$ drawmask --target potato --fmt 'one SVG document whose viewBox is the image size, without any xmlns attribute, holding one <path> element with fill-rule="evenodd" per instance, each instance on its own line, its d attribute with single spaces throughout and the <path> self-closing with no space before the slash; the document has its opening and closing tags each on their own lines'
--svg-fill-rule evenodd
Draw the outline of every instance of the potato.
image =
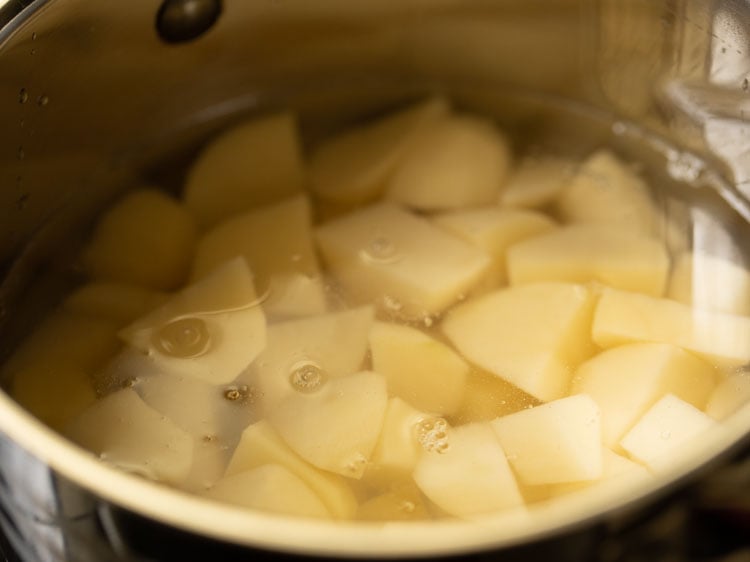
<svg viewBox="0 0 750 562">
<path fill-rule="evenodd" d="M 103 214 L 96 226 L 82 257 L 86 269 L 93 279 L 139 285 L 158 290 L 169 290 L 178 287 L 186 279 L 196 240 L 196 227 L 194 219 L 182 205 L 169 196 L 153 189 L 139 189 L 128 193 L 115 205 Z"/>
<path fill-rule="evenodd" d="M 594 341 L 603 348 L 639 341 L 669 343 L 682 347 L 702 357 L 713 364 L 725 367 L 736 367 L 750 362 L 750 318 L 722 313 L 696 309 L 682 303 L 614 289 L 604 289 L 596 309 L 592 331 Z"/>
<path fill-rule="evenodd" d="M 558 212 L 564 221 L 601 224 L 624 227 L 642 235 L 653 235 L 657 233 L 659 224 L 655 205 L 650 195 L 648 185 L 634 171 L 608 150 L 598 150 L 589 156 L 560 194 L 557 203 Z"/>
<path fill-rule="evenodd" d="M 390 394 L 401 398 L 418 409 L 439 414 L 453 414 L 460 406 L 467 376 L 471 368 L 461 357 L 445 344 L 414 328 L 396 324 L 376 322 L 370 332 L 369 339 L 373 368 L 377 372 L 385 376 Z"/>
<path fill-rule="evenodd" d="M 273 204 L 242 213 L 220 223 L 201 238 L 197 245 L 192 274 L 193 279 L 200 279 L 220 265 L 233 258 L 240 256 L 245 258 L 254 276 L 256 288 L 261 294 L 268 292 L 263 304 L 268 316 L 298 316 L 324 313 L 326 308 L 325 295 L 312 239 L 310 203 L 307 197 L 300 195 Z"/>
<path fill-rule="evenodd" d="M 517 242 L 549 232 L 555 228 L 556 223 L 545 215 L 532 211 L 486 207 L 482 208 L 444 213 L 433 218 L 433 223 L 483 250 L 493 258 L 493 265 L 485 280 L 487 287 L 494 288 L 507 283 L 506 262 L 507 249 Z"/>
<path fill-rule="evenodd" d="M 490 258 L 485 253 L 432 225 L 425 219 L 412 214 L 392 204 L 384 203 L 371 206 L 320 226 L 315 233 L 318 247 L 331 272 L 342 284 L 356 302 L 370 302 L 388 297 L 391 302 L 390 311 L 409 317 L 420 317 L 441 312 L 480 281 L 490 266 Z"/>
<path fill-rule="evenodd" d="M 590 337 L 591 320 L 594 304 L 593 294 L 585 286 L 562 283 L 541 283 L 499 290 L 461 304 L 448 312 L 441 325 L 442 331 L 465 357 L 482 368 L 502 378 L 542 401 L 554 400 L 566 395 L 575 366 L 595 352 Z"/>
<path fill-rule="evenodd" d="M 272 464 L 268 464 L 226 477 L 220 480 L 210 489 L 204 493 L 205 497 L 226 503 L 257 510 L 294 517 L 304 517 L 328 519 L 330 515 L 322 502 L 308 486 L 283 466 Z"/>
<path fill-rule="evenodd" d="M 537 208 L 545 206 L 553 202 L 565 186 L 569 182 L 574 170 L 574 164 L 566 159 L 551 157 L 531 157 L 523 160 L 510 174 L 500 195 L 499 201 L 502 206 L 518 208 Z"/>
<path fill-rule="evenodd" d="M 251 274 L 243 258 L 235 258 L 200 281 L 182 290 L 161 307 L 124 328 L 120 333 L 122 338 L 135 348 L 149 355 L 158 368 L 167 373 L 191 377 L 213 384 L 225 384 L 236 378 L 264 348 L 266 343 L 266 321 L 256 295 Z"/>
<path fill-rule="evenodd" d="M 515 285 L 543 281 L 553 281 L 584 282 L 597 281 L 612 287 L 640 292 L 654 296 L 660 296 L 664 294 L 669 268 L 669 259 L 666 248 L 662 243 L 616 226 L 604 225 L 575 225 L 561 228 L 517 243 L 507 250 L 507 264 L 509 283 Z"/>
<path fill-rule="evenodd" d="M 739 315 L 750 316 L 750 271 L 723 258 L 699 252 L 695 253 L 683 253 L 676 260 L 671 275 L 667 293 L 669 298 L 700 308 Z"/>
<path fill-rule="evenodd" d="M 665 470 L 674 460 L 674 456 L 691 444 L 695 444 L 698 437 L 717 424 L 714 420 L 693 406 L 669 393 L 653 405 L 621 440 L 620 445 L 632 457 L 645 465 L 653 471 Z"/>
<path fill-rule="evenodd" d="M 709 398 L 705 410 L 708 415 L 717 420 L 722 420 L 728 417 L 741 408 L 750 404 L 750 376 L 746 373 L 730 375 L 716 386 Z"/>
<path fill-rule="evenodd" d="M 495 375 L 478 369 L 473 369 L 467 378 L 464 390 L 462 403 L 457 411 L 449 418 L 457 424 L 486 421 L 524 409 L 539 405 L 541 402 L 515 386 Z"/>
<path fill-rule="evenodd" d="M 90 282 L 80 287 L 67 297 L 63 303 L 63 308 L 71 313 L 91 316 L 109 320 L 119 325 L 124 325 L 151 311 L 165 302 L 168 298 L 166 293 L 134 285 L 103 282 Z"/>
<path fill-rule="evenodd" d="M 383 376 L 373 372 L 364 371 L 352 375 L 330 379 L 314 390 L 306 390 L 289 395 L 268 415 L 269 422 L 291 448 L 304 459 L 320 468 L 355 479 L 361 478 L 378 439 L 384 418 L 387 404 L 386 382 Z"/>
<path fill-rule="evenodd" d="M 540 406 L 498 418 L 490 423 L 519 480 L 526 485 L 552 484 L 575 481 L 593 480 L 602 477 L 601 415 L 598 405 L 591 397 L 582 394 L 556 400 Z"/>
<path fill-rule="evenodd" d="M 430 519 L 431 517 L 419 489 L 412 483 L 399 485 L 390 490 L 369 499 L 360 505 L 356 515 L 357 519 L 363 521 L 416 521 Z"/>
<path fill-rule="evenodd" d="M 306 484 L 320 499 L 334 518 L 346 520 L 352 518 L 357 508 L 357 501 L 352 491 L 343 477 L 323 471 L 311 465 L 289 448 L 266 420 L 261 420 L 247 427 L 242 434 L 240 441 L 235 449 L 225 475 L 230 476 L 268 464 L 274 464 L 282 466 Z"/>
<path fill-rule="evenodd" d="M 443 452 L 426 452 L 422 455 L 413 472 L 414 481 L 425 495 L 447 513 L 458 516 L 472 516 L 523 505 L 523 500 L 503 449 L 489 425 L 476 423 L 452 428 L 448 434 L 449 447 Z"/>
<path fill-rule="evenodd" d="M 178 485 L 188 477 L 193 459 L 193 438 L 160 413 L 147 406 L 132 389 L 123 389 L 96 402 L 71 422 L 65 433 L 73 441 L 98 455 L 105 461 L 125 470 L 154 479 Z"/>
<path fill-rule="evenodd" d="M 587 394 L 596 401 L 602 413 L 603 442 L 609 447 L 614 447 L 626 432 L 655 402 L 666 394 L 673 394 L 700 409 L 704 407 L 715 384 L 715 372 L 711 365 L 671 344 L 647 343 L 637 343 L 618 346 L 599 354 L 580 365 L 576 371 L 571 389 L 571 394 Z"/>
<path fill-rule="evenodd" d="M 651 474 L 642 465 L 616 453 L 609 449 L 604 447 L 602 461 L 602 474 L 599 479 L 593 480 L 572 482 L 549 485 L 547 489 L 551 497 L 562 495 L 598 486 L 629 483 L 637 481 L 644 481 L 651 478 Z"/>
<path fill-rule="evenodd" d="M 313 152 L 310 159 L 311 190 L 322 199 L 343 203 L 356 204 L 370 201 L 381 193 L 394 169 L 414 143 L 420 132 L 432 123 L 447 116 L 450 111 L 449 104 L 445 99 L 437 97 L 420 102 L 400 111 L 389 114 L 371 123 L 352 129 L 321 143 Z"/>
<path fill-rule="evenodd" d="M 265 414 L 274 409 L 283 398 L 295 392 L 290 380 L 295 371 L 310 368 L 325 377 L 339 377 L 357 372 L 362 369 L 368 347 L 368 336 L 374 320 L 374 309 L 370 307 L 361 307 L 334 313 L 282 322 L 268 326 L 267 346 L 245 374 L 240 377 L 241 382 L 257 389 L 258 405 Z"/>
<path fill-rule="evenodd" d="M 294 114 L 285 112 L 249 119 L 220 134 L 205 147 L 189 169 L 183 193 L 185 204 L 193 213 L 201 227 L 206 229 L 224 219 L 257 206 L 269 204 L 298 193 L 303 189 L 305 172 Z"/>
<path fill-rule="evenodd" d="M 491 121 L 474 116 L 458 115 L 435 121 L 420 134 L 413 146 L 396 167 L 384 194 L 384 199 L 397 202 L 415 209 L 428 211 L 456 209 L 495 203 L 508 173 L 511 158 L 508 142 Z"/>
</svg>

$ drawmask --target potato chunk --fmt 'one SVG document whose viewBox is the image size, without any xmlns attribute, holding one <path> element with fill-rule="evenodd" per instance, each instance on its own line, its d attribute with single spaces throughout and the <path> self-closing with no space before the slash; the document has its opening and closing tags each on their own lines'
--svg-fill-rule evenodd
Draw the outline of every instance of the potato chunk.
<svg viewBox="0 0 750 562">
<path fill-rule="evenodd" d="M 268 464 L 226 477 L 218 481 L 203 496 L 226 503 L 257 510 L 290 516 L 329 519 L 330 515 L 322 502 L 304 482 L 285 468 L 274 464 Z"/>
<path fill-rule="evenodd" d="M 126 324 L 162 305 L 167 299 L 167 294 L 162 292 L 134 285 L 102 282 L 91 282 L 79 288 L 66 298 L 63 304 L 64 309 L 74 313 L 92 316 L 112 321 L 120 325 Z"/>
<path fill-rule="evenodd" d="M 717 420 L 723 420 L 744 406 L 750 405 L 750 376 L 746 373 L 730 375 L 720 383 L 719 383 L 710 396 L 705 409 L 708 415 Z"/>
<path fill-rule="evenodd" d="M 626 343 L 641 341 L 669 343 L 682 347 L 703 357 L 710 362 L 725 367 L 736 367 L 750 362 L 750 318 L 697 309 L 668 299 L 659 299 L 640 294 L 605 288 L 596 309 L 592 331 L 594 341 L 605 348 Z"/>
<path fill-rule="evenodd" d="M 202 237 L 197 245 L 192 275 L 193 279 L 200 279 L 218 266 L 235 257 L 244 257 L 253 273 L 258 291 L 262 293 L 269 291 L 264 301 L 264 308 L 269 315 L 296 316 L 325 313 L 326 302 L 312 238 L 310 202 L 306 197 L 301 195 L 235 216 L 221 223 Z"/>
<path fill-rule="evenodd" d="M 533 157 L 524 159 L 516 169 L 511 172 L 500 195 L 500 204 L 507 207 L 524 208 L 537 208 L 545 206 L 554 201 L 565 186 L 569 182 L 574 170 L 574 164 L 566 159 L 551 157 Z"/>
<path fill-rule="evenodd" d="M 66 435 L 75 442 L 98 455 L 104 460 L 122 469 L 174 484 L 180 484 L 189 474 L 193 458 L 193 439 L 166 417 L 146 405 L 132 389 L 123 389 L 96 402 L 67 426 Z"/>
<path fill-rule="evenodd" d="M 313 390 L 303 390 L 290 395 L 269 413 L 268 420 L 289 446 L 303 458 L 317 467 L 355 479 L 361 478 L 378 439 L 384 418 L 387 401 L 386 383 L 383 376 L 373 372 L 363 372 L 328 380 Z"/>
<path fill-rule="evenodd" d="M 395 301 L 390 309 L 397 308 L 400 314 L 415 317 L 441 312 L 480 281 L 490 266 L 490 258 L 482 251 L 432 225 L 425 219 L 416 216 L 392 204 L 384 203 L 369 207 L 323 225 L 315 233 L 319 249 L 334 276 L 340 281 L 357 302 L 369 302 L 386 296 Z"/>
<path fill-rule="evenodd" d="M 653 343 L 638 343 L 619 346 L 604 352 L 581 364 L 575 374 L 570 394 L 587 394 L 596 401 L 602 412 L 602 423 L 604 443 L 613 448 L 626 432 L 650 406 L 666 394 L 671 393 L 700 409 L 704 407 L 714 384 L 715 373 L 711 365 L 673 345 Z"/>
<path fill-rule="evenodd" d="M 450 414 L 455 412 L 461 404 L 465 383 L 470 367 L 463 359 L 445 344 L 414 328 L 401 325 L 378 322 L 372 328 L 369 336 L 370 348 L 372 355 L 373 369 L 386 377 L 389 393 L 405 400 L 418 409 L 439 414 Z"/>
<path fill-rule="evenodd" d="M 555 484 L 548 486 L 547 491 L 553 497 L 595 487 L 617 484 L 621 485 L 644 481 L 653 477 L 644 466 L 614 452 L 610 449 L 604 447 L 603 451 L 602 472 L 600 479 Z"/>
<path fill-rule="evenodd" d="M 368 124 L 345 132 L 322 143 L 313 152 L 310 161 L 311 188 L 315 194 L 324 199 L 344 203 L 356 204 L 370 201 L 381 193 L 398 163 L 409 150 L 421 131 L 429 124 L 448 115 L 450 110 L 448 102 L 442 98 L 431 98 Z"/>
<path fill-rule="evenodd" d="M 268 204 L 301 192 L 304 182 L 304 168 L 294 116 L 288 112 L 249 119 L 222 133 L 205 147 L 189 170 L 183 195 L 186 206 L 191 210 L 201 226 L 207 228 L 230 216 L 247 210 L 255 206 Z"/>
<path fill-rule="evenodd" d="M 654 404 L 621 440 L 620 445 L 634 458 L 643 463 L 654 472 L 664 469 L 672 463 L 676 454 L 695 441 L 698 437 L 716 424 L 714 420 L 691 405 L 670 394 Z"/>
<path fill-rule="evenodd" d="M 598 479 L 602 474 L 601 414 L 595 401 L 587 395 L 575 395 L 496 419 L 491 424 L 519 479 L 526 485 L 535 485 Z"/>
<path fill-rule="evenodd" d="M 159 369 L 167 373 L 192 377 L 213 384 L 225 384 L 236 378 L 264 348 L 266 343 L 266 321 L 254 289 L 252 276 L 243 258 L 235 258 L 200 281 L 182 290 L 161 307 L 122 330 L 121 337 L 136 349 L 148 354 Z"/>
<path fill-rule="evenodd" d="M 476 423 L 452 428 L 448 434 L 449 448 L 443 452 L 424 452 L 413 472 L 414 481 L 425 495 L 447 513 L 458 516 L 472 516 L 523 505 L 523 500 L 503 449 L 489 424 Z"/>
<path fill-rule="evenodd" d="M 364 521 L 419 521 L 429 520 L 431 517 L 419 489 L 412 483 L 405 483 L 396 486 L 360 504 L 357 514 L 357 519 Z"/>
<path fill-rule="evenodd" d="M 268 464 L 274 464 L 282 466 L 301 480 L 319 497 L 333 517 L 337 519 L 351 519 L 357 508 L 357 501 L 352 491 L 343 477 L 323 471 L 311 465 L 289 448 L 267 421 L 262 420 L 247 427 L 242 434 L 240 441 L 235 449 L 225 475 L 230 476 Z"/>
<path fill-rule="evenodd" d="M 507 250 L 507 263 L 509 280 L 512 285 L 543 281 L 557 281 L 580 282 L 598 281 L 612 287 L 640 292 L 654 296 L 660 296 L 664 293 L 669 269 L 669 259 L 665 245 L 655 240 L 611 225 L 576 225 L 566 227 L 517 243 Z"/>
<path fill-rule="evenodd" d="M 490 120 L 468 115 L 460 115 L 437 120 L 425 129 L 398 165 L 387 187 L 384 198 L 416 209 L 429 211 L 455 209 L 495 203 L 508 173 L 511 158 L 507 140 Z"/>
<path fill-rule="evenodd" d="M 594 350 L 590 337 L 591 320 L 594 304 L 593 294 L 584 286 L 561 283 L 541 283 L 499 290 L 457 306 L 447 314 L 442 323 L 442 330 L 461 353 L 472 362 L 517 386 L 543 402 L 560 398 L 567 393 L 573 371 L 580 362 L 590 356 Z"/>
<path fill-rule="evenodd" d="M 449 418 L 459 424 L 494 420 L 495 418 L 539 405 L 540 401 L 500 377 L 482 370 L 474 369 L 467 378 L 461 407 Z"/>
<path fill-rule="evenodd" d="M 151 189 L 139 189 L 129 193 L 101 217 L 83 254 L 83 260 L 87 270 L 94 279 L 135 284 L 154 289 L 167 290 L 177 288 L 186 278 L 196 239 L 196 228 L 194 220 L 188 211 L 179 203 L 164 193 Z"/>
</svg>

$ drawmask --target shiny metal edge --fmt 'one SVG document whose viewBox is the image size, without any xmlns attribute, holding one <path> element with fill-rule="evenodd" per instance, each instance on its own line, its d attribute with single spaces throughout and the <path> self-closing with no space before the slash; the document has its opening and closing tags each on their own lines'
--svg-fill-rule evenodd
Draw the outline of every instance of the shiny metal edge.
<svg viewBox="0 0 750 562">
<path fill-rule="evenodd" d="M 5 41 L 33 14 L 51 0 L 0 0 L 0 44 Z"/>
</svg>

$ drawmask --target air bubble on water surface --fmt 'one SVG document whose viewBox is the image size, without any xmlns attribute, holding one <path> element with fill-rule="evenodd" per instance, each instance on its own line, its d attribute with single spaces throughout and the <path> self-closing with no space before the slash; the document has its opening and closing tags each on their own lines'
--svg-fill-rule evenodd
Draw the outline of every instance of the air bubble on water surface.
<svg viewBox="0 0 750 562">
<path fill-rule="evenodd" d="M 301 361 L 292 366 L 289 378 L 290 384 L 296 391 L 307 394 L 318 391 L 326 382 L 327 376 L 324 370 L 317 364 L 311 361 Z"/>
<path fill-rule="evenodd" d="M 449 448 L 449 440 L 448 436 L 449 426 L 445 419 L 437 417 L 430 417 L 422 420 L 415 425 L 415 432 L 417 441 L 425 451 L 430 452 L 445 453 Z"/>
<path fill-rule="evenodd" d="M 254 394 L 251 388 L 247 385 L 231 385 L 224 388 L 223 396 L 227 401 L 234 402 L 250 402 L 254 401 Z"/>
<path fill-rule="evenodd" d="M 26 88 L 21 88 L 19 92 L 19 95 L 18 100 L 20 104 L 25 104 L 28 100 L 29 96 L 27 91 Z"/>
<path fill-rule="evenodd" d="M 360 258 L 365 262 L 370 264 L 379 265 L 390 264 L 398 262 L 401 258 L 396 244 L 389 238 L 381 235 L 373 238 L 360 252 Z"/>
<path fill-rule="evenodd" d="M 215 24 L 222 12 L 222 0 L 164 0 L 156 16 L 156 30 L 161 39 L 169 43 L 180 43 L 190 41 L 201 36 Z"/>
<path fill-rule="evenodd" d="M 188 358 L 202 355 L 208 350 L 211 338 L 206 324 L 201 318 L 188 317 L 175 320 L 164 325 L 154 335 L 152 343 L 158 351 L 166 355 L 178 358 Z"/>
</svg>

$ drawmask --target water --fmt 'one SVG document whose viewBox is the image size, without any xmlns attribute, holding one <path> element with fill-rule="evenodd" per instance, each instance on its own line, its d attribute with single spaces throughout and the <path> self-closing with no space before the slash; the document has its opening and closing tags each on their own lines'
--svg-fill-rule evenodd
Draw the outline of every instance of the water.
<svg viewBox="0 0 750 562">
<path fill-rule="evenodd" d="M 152 343 L 155 349 L 168 356 L 180 358 L 189 358 L 201 356 L 209 350 L 211 343 L 211 337 L 205 321 L 199 318 L 182 318 L 171 322 L 163 326 L 154 334 Z"/>
</svg>

